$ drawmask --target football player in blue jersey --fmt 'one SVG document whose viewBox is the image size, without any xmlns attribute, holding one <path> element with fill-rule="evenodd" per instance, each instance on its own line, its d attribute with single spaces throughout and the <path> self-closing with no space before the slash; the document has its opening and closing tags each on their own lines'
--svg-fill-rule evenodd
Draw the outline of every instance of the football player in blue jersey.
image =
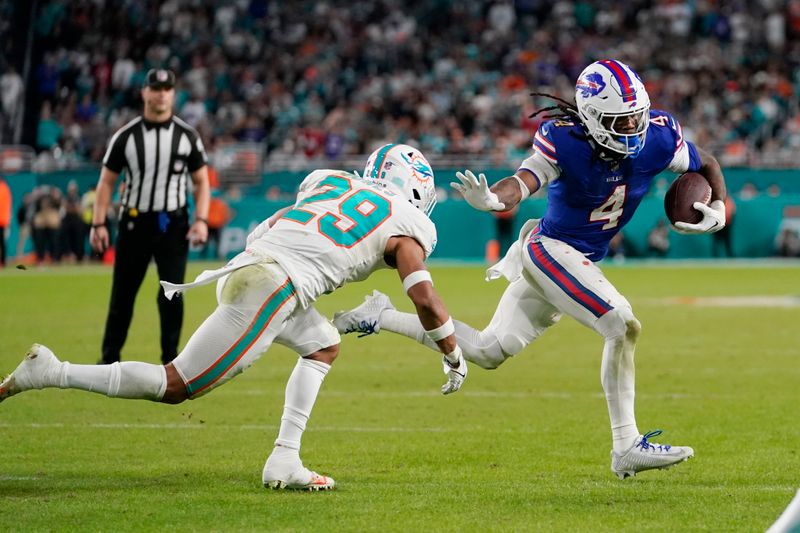
<svg viewBox="0 0 800 533">
<path fill-rule="evenodd" d="M 489 270 L 487 279 L 505 276 L 510 282 L 488 327 L 480 332 L 462 323 L 456 323 L 456 336 L 466 359 L 484 368 L 496 368 L 507 358 L 517 354 L 566 313 L 604 337 L 601 370 L 601 380 L 609 410 L 613 442 L 611 470 L 622 479 L 645 470 L 669 467 L 694 455 L 691 447 L 660 445 L 649 441 L 661 431 L 640 433 L 634 415 L 634 350 L 641 328 L 629 302 L 613 287 L 596 264 L 606 255 L 608 243 L 631 218 L 654 178 L 665 169 L 677 173 L 693 171 L 703 174 L 713 190 L 710 205 L 694 204 L 704 217 L 698 224 L 676 223 L 675 230 L 684 233 L 711 233 L 724 227 L 726 186 L 716 158 L 684 139 L 680 124 L 667 112 L 651 109 L 649 97 L 639 76 L 623 62 L 606 59 L 590 64 L 580 75 L 576 84 L 576 105 L 552 96 L 559 103 L 541 112 L 559 110 L 560 114 L 542 123 L 534 138 L 532 155 L 523 161 L 516 173 L 489 187 L 483 174 L 457 173 L 459 183 L 452 184 L 474 208 L 485 211 L 508 211 L 544 186 L 548 186 L 548 205 L 543 219 L 527 221 L 519 237 L 502 261 Z M 405 335 L 436 349 L 425 337 L 416 315 L 396 312 L 386 296 L 376 292 L 356 309 L 338 314 L 333 321 L 341 332 L 373 332 L 383 329 Z"/>
</svg>

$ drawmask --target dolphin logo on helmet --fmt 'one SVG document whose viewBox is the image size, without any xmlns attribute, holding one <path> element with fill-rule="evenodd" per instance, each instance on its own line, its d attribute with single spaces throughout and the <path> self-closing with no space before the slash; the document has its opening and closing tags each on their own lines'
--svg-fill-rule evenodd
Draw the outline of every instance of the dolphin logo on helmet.
<svg viewBox="0 0 800 533">
<path fill-rule="evenodd" d="M 380 147 L 371 154 L 364 169 L 363 178 L 404 197 L 429 217 L 436 203 L 436 195 L 433 169 L 423 154 L 416 148 L 403 144 L 387 144 Z"/>
</svg>

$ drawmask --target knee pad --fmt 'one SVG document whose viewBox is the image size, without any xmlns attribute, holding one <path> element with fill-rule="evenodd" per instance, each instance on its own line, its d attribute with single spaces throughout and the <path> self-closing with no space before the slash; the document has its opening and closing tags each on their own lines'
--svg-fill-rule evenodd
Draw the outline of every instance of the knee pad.
<svg viewBox="0 0 800 533">
<path fill-rule="evenodd" d="M 515 332 L 494 333 L 506 358 L 514 356 L 541 336 L 545 331 L 558 322 L 561 318 L 562 314 L 557 312 L 548 315 L 539 317 L 539 319 L 530 323 L 524 335 L 520 335 L 519 331 Z"/>
<path fill-rule="evenodd" d="M 464 352 L 464 356 L 467 361 L 469 361 L 486 370 L 493 370 L 498 368 L 505 360 L 512 356 L 499 352 L 493 352 L 483 351 L 477 354 L 473 353 Z"/>
<path fill-rule="evenodd" d="M 615 308 L 605 314 L 596 321 L 594 325 L 595 330 L 606 338 L 618 337 L 624 335 L 630 338 L 636 339 L 639 335 L 641 331 L 641 324 L 634 315 L 630 307 L 625 306 Z"/>
<path fill-rule="evenodd" d="M 338 347 L 342 339 L 335 326 L 322 315 L 313 307 L 313 306 L 297 312 L 286 322 L 284 328 L 276 338 L 275 342 L 291 349 L 303 358 L 318 351 L 327 349 L 334 346 Z"/>
<path fill-rule="evenodd" d="M 501 336 L 497 336 L 497 339 L 502 352 L 503 359 L 516 355 L 529 344 L 525 340 L 515 335 L 509 333 Z"/>
<path fill-rule="evenodd" d="M 524 340 L 512 334 L 499 335 L 493 329 L 487 328 L 478 334 L 478 350 L 481 356 L 475 358 L 474 362 L 484 369 L 491 370 L 498 368 L 504 361 L 520 352 L 527 344 Z"/>
<path fill-rule="evenodd" d="M 465 359 L 487 370 L 495 369 L 509 357 L 504 351 L 498 337 L 492 328 L 488 328 L 482 331 L 478 331 L 466 326 L 462 323 L 456 321 L 456 336 L 459 346 L 462 348 Z M 429 347 L 435 349 L 435 345 Z"/>
</svg>

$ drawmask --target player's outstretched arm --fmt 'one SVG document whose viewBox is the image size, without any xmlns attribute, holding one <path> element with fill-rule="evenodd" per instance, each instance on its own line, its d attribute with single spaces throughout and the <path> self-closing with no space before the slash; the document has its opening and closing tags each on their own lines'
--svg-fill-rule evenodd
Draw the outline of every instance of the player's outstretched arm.
<svg viewBox="0 0 800 533">
<path fill-rule="evenodd" d="M 456 176 L 459 182 L 451 182 L 451 187 L 460 192 L 469 204 L 476 209 L 484 211 L 502 211 L 507 208 L 499 199 L 497 195 L 489 189 L 485 175 L 482 173 L 476 177 L 469 169 L 462 173 L 457 171 Z"/>
<path fill-rule="evenodd" d="M 425 330 L 428 337 L 435 342 L 444 356 L 443 361 L 445 373 L 448 377 L 448 382 L 441 388 L 444 395 L 457 391 L 462 385 L 467 373 L 467 366 L 456 340 L 454 324 L 444 304 L 433 286 L 431 277 L 424 264 L 425 255 L 422 246 L 412 237 L 392 237 L 387 244 L 386 255 L 389 260 L 394 262 L 407 294 L 414 304 L 421 324 Z"/>
<path fill-rule="evenodd" d="M 720 165 L 714 156 L 696 146 L 701 162 L 700 172 L 707 180 L 711 188 L 711 200 L 708 206 L 699 201 L 694 204 L 695 208 L 703 213 L 703 218 L 699 223 L 693 224 L 682 222 L 675 222 L 675 228 L 680 232 L 686 234 L 713 233 L 725 227 L 726 221 L 725 206 L 724 202 L 727 195 L 726 185 Z"/>
<path fill-rule="evenodd" d="M 532 173 L 524 169 L 520 169 L 517 173 L 501 180 L 490 188 L 489 187 L 485 176 L 482 172 L 476 177 L 469 169 L 462 173 L 457 171 L 456 176 L 459 182 L 454 182 L 450 185 L 462 194 L 467 202 L 476 209 L 486 211 L 509 211 L 522 201 L 538 190 L 539 186 L 538 180 L 534 177 Z"/>
<path fill-rule="evenodd" d="M 539 182 L 535 177 L 532 172 L 521 168 L 513 175 L 502 179 L 492 186 L 490 190 L 497 195 L 499 201 L 505 205 L 504 212 L 512 209 L 539 189 Z"/>
</svg>

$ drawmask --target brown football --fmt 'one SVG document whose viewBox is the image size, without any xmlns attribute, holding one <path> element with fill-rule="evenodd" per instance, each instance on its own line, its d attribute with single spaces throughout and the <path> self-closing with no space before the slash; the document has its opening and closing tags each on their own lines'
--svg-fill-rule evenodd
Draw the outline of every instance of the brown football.
<svg viewBox="0 0 800 533">
<path fill-rule="evenodd" d="M 679 176 L 670 186 L 665 196 L 664 203 L 665 212 L 671 223 L 673 224 L 679 221 L 695 224 L 702 220 L 704 214 L 693 208 L 693 204 L 698 201 L 708 205 L 710 201 L 712 192 L 707 180 L 701 174 L 694 172 L 688 172 Z"/>
</svg>

